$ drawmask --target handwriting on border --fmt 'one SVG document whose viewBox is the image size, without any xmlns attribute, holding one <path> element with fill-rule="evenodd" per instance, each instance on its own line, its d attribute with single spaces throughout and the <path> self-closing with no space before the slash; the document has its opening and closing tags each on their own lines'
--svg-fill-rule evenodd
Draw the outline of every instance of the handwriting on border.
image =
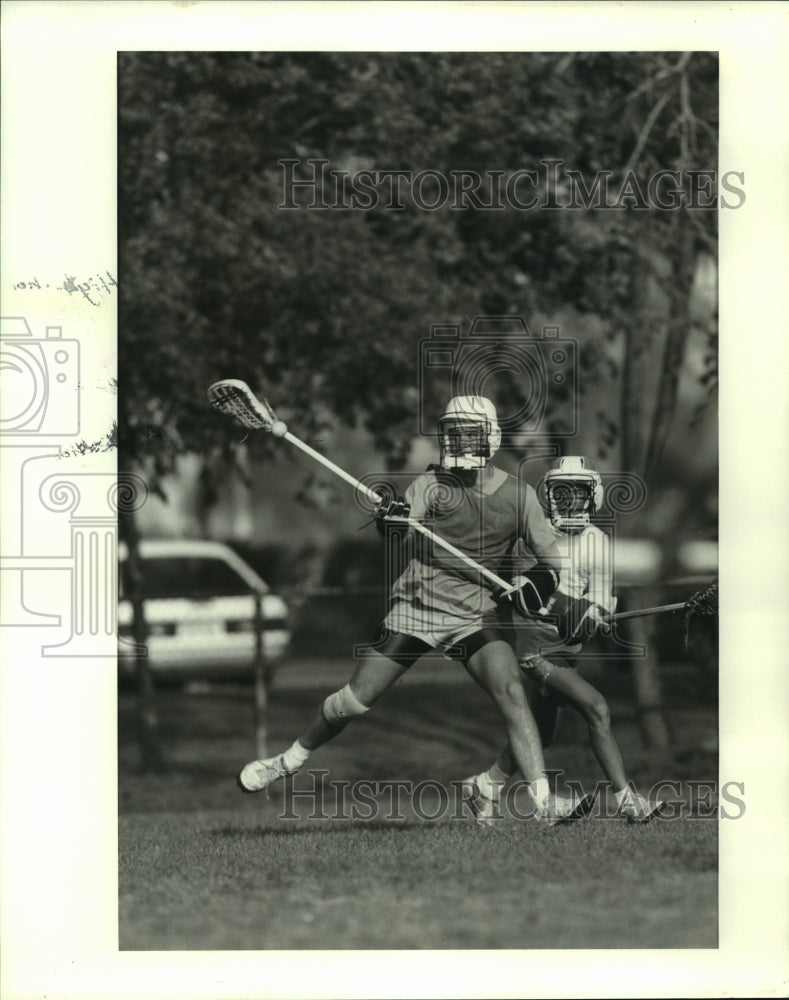
<svg viewBox="0 0 789 1000">
<path fill-rule="evenodd" d="M 70 295 L 80 294 L 94 307 L 100 306 L 103 298 L 111 296 L 114 289 L 118 288 L 118 283 L 108 269 L 85 280 L 78 281 L 76 275 L 65 274 L 61 284 L 53 285 L 44 281 L 43 284 L 36 275 L 29 280 L 15 282 L 12 287 L 16 291 L 37 291 L 54 288 L 54 290 L 65 292 Z"/>
</svg>

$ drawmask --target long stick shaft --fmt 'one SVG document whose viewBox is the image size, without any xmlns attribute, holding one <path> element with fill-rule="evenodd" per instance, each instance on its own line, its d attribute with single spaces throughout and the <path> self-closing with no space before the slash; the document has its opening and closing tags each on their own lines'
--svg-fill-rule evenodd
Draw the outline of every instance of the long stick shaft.
<svg viewBox="0 0 789 1000">
<path fill-rule="evenodd" d="M 686 608 L 686 603 L 682 602 L 672 604 L 647 608 L 621 612 L 608 617 L 608 622 L 613 622 L 626 619 L 659 614 L 682 610 Z"/>
<path fill-rule="evenodd" d="M 419 522 L 409 518 L 408 524 L 461 560 L 472 569 L 485 577 L 491 582 L 508 593 L 516 589 L 511 583 L 506 581 L 494 572 L 483 566 L 440 536 L 436 534 Z"/>
<path fill-rule="evenodd" d="M 350 484 L 355 487 L 369 499 L 375 502 L 381 501 L 380 495 L 367 487 L 358 480 L 320 453 L 288 431 L 282 436 L 290 442 Z"/>
<path fill-rule="evenodd" d="M 483 566 L 452 544 L 433 532 L 419 521 L 409 518 L 407 523 L 416 530 L 453 555 L 474 571 L 479 573 L 491 582 L 506 592 L 514 590 L 513 585 L 492 571 Z M 282 436 L 287 440 L 353 486 L 369 499 L 375 502 L 381 501 L 381 496 L 291 433 L 289 430 Z"/>
</svg>

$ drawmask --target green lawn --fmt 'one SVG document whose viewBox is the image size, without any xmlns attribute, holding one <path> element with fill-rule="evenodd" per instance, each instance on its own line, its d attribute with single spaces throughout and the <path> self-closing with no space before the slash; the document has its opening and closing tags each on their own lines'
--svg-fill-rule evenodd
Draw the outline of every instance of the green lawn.
<svg viewBox="0 0 789 1000">
<path fill-rule="evenodd" d="M 125 818 L 122 824 L 121 941 L 123 949 L 256 949 L 641 948 L 708 948 L 716 946 L 716 831 L 714 821 L 662 822 L 638 829 L 599 820 L 555 829 L 514 822 L 490 831 L 468 824 L 321 824 L 318 828 L 201 812 L 176 818 L 153 815 Z"/>
<path fill-rule="evenodd" d="M 717 821 L 687 817 L 636 827 L 600 818 L 557 829 L 508 816 L 489 829 L 453 817 L 454 788 L 443 813 L 434 787 L 419 800 L 424 814 L 442 813 L 435 822 L 419 819 L 406 792 L 398 819 L 386 819 L 392 789 L 375 797 L 381 810 L 373 820 L 311 819 L 312 801 L 293 799 L 287 811 L 282 782 L 266 796 L 243 796 L 232 782 L 238 767 L 251 756 L 251 690 L 225 686 L 190 695 L 178 690 L 162 692 L 158 700 L 167 771 L 163 775 L 138 774 L 131 697 L 122 694 L 120 708 L 120 943 L 123 950 L 195 949 L 712 948 L 717 944 Z M 311 759 L 310 767 L 328 772 L 318 815 L 335 815 L 339 782 L 404 780 L 449 783 L 482 768 L 496 755 L 501 725 L 484 697 L 460 674 L 445 682 L 397 685 L 375 709 Z M 656 778 L 715 778 L 716 760 L 693 749 L 715 726 L 714 712 L 690 705 L 673 712 L 681 764 L 672 776 L 655 772 L 642 757 L 628 703 L 613 701 L 615 726 L 634 778 L 645 791 Z M 275 689 L 270 706 L 272 752 L 287 745 L 327 689 Z M 594 760 L 568 724 L 548 754 L 548 764 L 592 786 L 598 778 Z M 296 788 L 311 788 L 308 773 L 298 776 Z"/>
</svg>

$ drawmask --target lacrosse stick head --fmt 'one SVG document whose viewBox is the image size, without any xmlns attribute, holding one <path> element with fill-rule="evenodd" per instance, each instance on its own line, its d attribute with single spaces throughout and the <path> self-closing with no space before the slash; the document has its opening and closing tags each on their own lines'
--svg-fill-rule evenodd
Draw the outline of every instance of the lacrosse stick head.
<svg viewBox="0 0 789 1000">
<path fill-rule="evenodd" d="M 696 614 L 707 615 L 718 614 L 718 581 L 716 578 L 706 587 L 693 594 L 687 603 L 688 612 Z"/>
<path fill-rule="evenodd" d="M 247 429 L 273 431 L 279 436 L 283 435 L 286 428 L 266 401 L 258 399 L 243 379 L 223 379 L 212 384 L 208 389 L 208 399 L 213 407 L 223 413 L 232 417 Z"/>
<path fill-rule="evenodd" d="M 706 587 L 694 593 L 686 603 L 685 622 L 685 647 L 688 648 L 690 625 L 695 615 L 706 616 L 718 614 L 718 582 L 717 578 Z"/>
</svg>

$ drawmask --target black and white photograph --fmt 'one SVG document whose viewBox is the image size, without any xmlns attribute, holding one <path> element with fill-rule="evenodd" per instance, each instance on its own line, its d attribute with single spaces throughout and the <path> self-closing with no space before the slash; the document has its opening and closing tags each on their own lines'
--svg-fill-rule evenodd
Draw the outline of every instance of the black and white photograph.
<svg viewBox="0 0 789 1000">
<path fill-rule="evenodd" d="M 17 58 L 5 73 L 4 140 L 19 136 L 5 170 L 2 350 L 4 716 L 3 773 L 7 995 L 235 997 L 783 995 L 787 922 L 785 681 L 775 651 L 786 631 L 781 495 L 786 486 L 782 270 L 785 242 L 786 5 L 618 4 L 56 3 L 6 4 L 9 41 L 27 54 L 35 39 L 73 75 L 39 78 Z M 84 47 L 87 69 L 60 54 L 59 33 Z M 18 150 L 44 133 L 50 156 L 29 163 Z M 31 962 L 39 906 L 46 962 Z M 54 149 L 64 176 L 50 185 Z"/>
</svg>

